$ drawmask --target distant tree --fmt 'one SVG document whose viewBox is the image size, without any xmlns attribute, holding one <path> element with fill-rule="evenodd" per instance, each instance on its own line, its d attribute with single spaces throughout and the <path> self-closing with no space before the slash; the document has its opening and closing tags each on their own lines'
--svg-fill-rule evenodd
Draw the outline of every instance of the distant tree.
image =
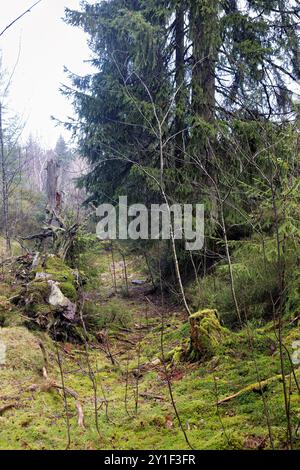
<svg viewBox="0 0 300 470">
<path fill-rule="evenodd" d="M 40 193 L 44 191 L 45 185 L 45 171 L 47 163 L 47 153 L 41 146 L 37 139 L 30 135 L 25 145 L 25 149 L 27 165 L 26 168 L 27 177 L 27 181 L 23 181 L 24 186 L 29 185 L 31 189 L 33 188 Z"/>
<path fill-rule="evenodd" d="M 57 162 L 61 167 L 66 168 L 67 168 L 69 164 L 72 159 L 72 153 L 69 149 L 65 140 L 62 136 L 60 136 L 57 141 L 54 151 L 56 155 Z"/>
<path fill-rule="evenodd" d="M 21 174 L 25 164 L 24 157 L 19 142 L 23 126 L 19 118 L 10 112 L 7 102 L 10 80 L 0 66 L 0 157 L 1 197 L 2 229 L 5 237 L 7 253 L 11 253 L 11 232 L 10 209 L 10 203 L 13 195 L 21 180 Z"/>
<path fill-rule="evenodd" d="M 80 121 L 70 125 L 78 138 L 81 152 L 90 162 L 93 170 L 84 180 L 96 199 L 112 198 L 124 185 L 133 190 L 137 183 L 136 174 L 132 175 L 134 163 L 154 168 L 159 166 L 157 138 L 155 131 L 156 123 L 152 105 L 153 101 L 159 118 L 169 109 L 168 119 L 164 121 L 163 132 L 166 141 L 164 163 L 166 168 L 182 166 L 183 154 L 186 150 L 208 162 L 219 144 L 214 138 L 220 122 L 227 124 L 239 120 L 256 122 L 256 118 L 284 120 L 291 116 L 292 108 L 290 82 L 299 78 L 299 37 L 297 30 L 299 19 L 299 5 L 292 0 L 263 1 L 259 0 L 214 0 L 159 1 L 111 0 L 91 4 L 83 2 L 81 12 L 66 10 L 66 22 L 79 27 L 89 34 L 94 66 L 98 71 L 85 77 L 71 76 L 74 87 L 65 87 L 64 92 L 72 98 Z M 138 188 L 140 195 L 144 186 L 141 182 Z"/>
<path fill-rule="evenodd" d="M 162 201 L 161 190 L 155 182 L 163 172 L 165 192 L 170 200 L 193 203 L 203 202 L 211 216 L 207 218 L 207 251 L 199 256 L 200 269 L 204 270 L 217 259 L 222 251 L 216 241 L 222 231 L 216 191 L 227 195 L 224 216 L 225 224 L 235 228 L 227 231 L 228 239 L 245 235 L 243 212 L 254 211 L 254 201 L 237 188 L 237 181 L 247 185 L 262 179 L 261 170 L 268 166 L 264 151 L 268 133 L 280 135 L 285 124 L 293 119 L 292 84 L 298 80 L 300 51 L 298 29 L 300 12 L 299 3 L 292 0 L 190 0 L 182 1 L 105 0 L 93 3 L 83 2 L 81 11 L 66 10 L 66 22 L 82 29 L 89 35 L 89 44 L 93 54 L 94 72 L 84 77 L 70 74 L 72 85 L 64 88 L 64 93 L 70 97 L 78 114 L 78 119 L 67 124 L 78 140 L 80 153 L 89 163 L 91 171 L 80 180 L 90 194 L 89 199 L 96 202 L 117 201 L 120 194 L 125 193 L 131 198 L 147 204 Z M 186 252 L 181 252 L 180 263 L 184 270 L 190 271 Z M 249 163 L 257 155 L 261 156 L 256 166 Z M 230 208 L 230 204 L 242 208 L 242 214 Z"/>
</svg>

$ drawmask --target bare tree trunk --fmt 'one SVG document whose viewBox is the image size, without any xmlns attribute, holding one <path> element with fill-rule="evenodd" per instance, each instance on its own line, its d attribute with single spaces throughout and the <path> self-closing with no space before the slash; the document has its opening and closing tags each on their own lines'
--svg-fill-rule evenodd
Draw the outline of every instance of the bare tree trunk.
<svg viewBox="0 0 300 470">
<path fill-rule="evenodd" d="M 9 226 L 9 215 L 8 217 L 9 209 L 8 187 L 7 174 L 5 161 L 4 140 L 3 133 L 2 110 L 2 105 L 0 102 L 0 148 L 1 170 L 2 194 L 2 200 L 3 198 L 2 204 L 3 222 L 5 238 L 6 242 L 6 250 L 10 256 L 11 250 L 11 244 Z"/>
<path fill-rule="evenodd" d="M 58 163 L 54 160 L 52 159 L 48 161 L 47 168 L 46 167 L 47 173 L 47 182 L 46 189 L 47 193 L 48 207 L 50 211 L 56 210 L 59 202 L 57 199 L 59 194 L 58 188 L 59 168 L 59 167 Z"/>
</svg>

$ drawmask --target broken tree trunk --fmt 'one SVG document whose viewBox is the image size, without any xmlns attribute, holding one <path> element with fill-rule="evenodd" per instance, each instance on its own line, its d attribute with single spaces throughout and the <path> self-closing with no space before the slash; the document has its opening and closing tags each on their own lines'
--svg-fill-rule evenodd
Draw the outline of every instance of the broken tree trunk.
<svg viewBox="0 0 300 470">
<path fill-rule="evenodd" d="M 61 209 L 61 193 L 59 190 L 59 173 L 60 167 L 58 163 L 53 159 L 48 161 L 46 169 L 47 173 L 46 192 L 47 192 L 48 208 L 50 212 Z"/>
</svg>

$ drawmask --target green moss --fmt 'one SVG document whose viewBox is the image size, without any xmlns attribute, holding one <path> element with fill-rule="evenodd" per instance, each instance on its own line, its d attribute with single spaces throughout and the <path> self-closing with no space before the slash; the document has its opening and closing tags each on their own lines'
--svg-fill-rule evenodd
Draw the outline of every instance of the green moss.
<svg viewBox="0 0 300 470">
<path fill-rule="evenodd" d="M 39 340 L 24 327 L 13 327 L 9 328 L 0 328 L 0 341 L 6 345 L 6 360 L 5 367 L 15 370 L 17 369 L 21 370 L 26 369 L 33 371 L 40 372 L 44 364 L 44 361 L 41 349 L 39 345 Z M 1 369 L 0 370 L 0 377 L 1 375 Z"/>
<path fill-rule="evenodd" d="M 223 327 L 222 327 L 219 321 L 217 311 L 210 309 L 204 309 L 195 313 L 190 316 L 190 333 L 191 335 L 190 350 L 189 354 L 191 359 L 195 360 L 204 359 L 208 359 L 216 354 L 221 343 L 229 332 Z"/>
<path fill-rule="evenodd" d="M 167 311 L 163 339 L 165 351 L 170 351 L 169 376 L 177 409 L 190 441 L 196 449 L 249 449 L 265 440 L 266 450 L 270 447 L 262 397 L 260 391 L 258 377 L 263 382 L 276 449 L 282 448 L 286 442 L 286 420 L 280 373 L 280 362 L 272 323 L 262 326 L 253 322 L 239 332 L 232 332 L 223 328 L 213 307 L 195 312 L 191 317 L 201 338 L 201 355 L 194 356 L 202 361 L 187 365 L 181 361 L 189 343 L 190 327 L 180 310 L 171 314 Z M 81 400 L 85 417 L 85 430 L 78 428 L 76 402 L 71 396 L 67 397 L 71 430 L 71 449 L 134 449 L 181 450 L 188 448 L 171 404 L 163 365 L 150 366 L 153 359 L 161 356 L 161 320 L 156 308 L 151 309 L 142 297 L 127 299 L 96 297 L 87 303 L 85 314 L 92 331 L 102 328 L 108 328 L 110 352 L 118 363 L 113 365 L 104 347 L 97 349 L 94 337 L 90 338 L 89 359 L 97 380 L 99 401 L 105 395 L 108 399 L 108 421 L 104 408 L 100 407 L 98 415 L 101 436 L 96 432 L 93 399 L 93 386 L 89 377 L 85 349 L 80 345 L 59 345 L 66 386 L 76 392 Z M 9 345 L 7 366 L 0 368 L 0 407 L 11 399 L 19 402 L 17 407 L 0 415 L 0 449 L 66 449 L 66 427 L 63 397 L 57 390 L 44 388 L 45 380 L 42 376 L 43 357 L 38 343 L 41 339 L 48 353 L 49 365 L 48 369 L 49 379 L 60 383 L 60 373 L 57 363 L 56 349 L 47 335 L 22 328 L 0 329 L 0 340 Z M 290 394 L 291 417 L 293 429 L 297 428 L 300 411 L 297 389 L 292 379 Z M 284 326 L 283 337 L 287 346 L 298 338 L 299 327 Z M 136 377 L 131 373 L 137 366 L 138 359 L 143 368 L 138 386 L 140 394 L 137 415 L 135 409 Z M 45 298 L 45 283 L 34 281 L 28 288 L 40 298 Z M 94 266 L 109 264 L 110 253 L 104 253 L 105 261 L 99 259 L 103 252 L 93 258 Z M 52 315 L 45 301 L 37 303 L 36 308 L 44 315 Z M 239 396 L 217 407 L 218 400 L 240 392 Z M 128 416 L 124 404 L 126 377 L 128 381 Z M 53 260 L 52 272 L 61 273 L 61 262 Z M 60 287 L 65 283 L 72 295 L 73 280 L 63 280 Z M 38 392 L 27 390 L 33 383 L 42 387 Z M 111 287 L 109 267 L 105 283 Z M 83 335 L 82 328 L 76 327 L 77 337 Z M 285 360 L 286 374 L 290 371 L 288 361 Z M 10 290 L 5 296 L 4 304 L 11 294 Z M 295 440 L 295 448 L 299 448 L 299 443 Z M 136 354 L 140 345 L 140 357 Z M 97 274 L 97 295 L 99 289 Z"/>
<path fill-rule="evenodd" d="M 214 323 L 216 323 L 216 319 L 218 315 L 216 310 L 208 309 L 203 309 L 192 314 L 189 318 L 192 319 L 201 319 L 201 320 L 205 318 L 208 319 Z"/>
<path fill-rule="evenodd" d="M 33 281 L 27 285 L 27 294 L 30 296 L 34 296 L 34 300 L 37 299 L 37 300 L 46 301 L 49 296 L 50 292 L 50 288 L 48 283 L 46 281 L 40 280 L 36 280 L 38 281 Z"/>
<path fill-rule="evenodd" d="M 33 281 L 27 285 L 27 290 L 24 294 L 26 301 L 26 311 L 32 313 L 37 313 L 41 312 L 44 306 L 46 305 L 49 312 L 49 307 L 47 303 L 49 298 L 50 290 L 49 284 L 45 281 L 40 280 L 38 281 Z"/>
<path fill-rule="evenodd" d="M 70 301 L 75 302 L 77 302 L 76 301 L 78 297 L 76 288 L 75 288 L 73 283 L 69 282 L 62 282 L 58 284 L 62 292 Z"/>
<path fill-rule="evenodd" d="M 69 282 L 74 283 L 75 279 L 74 280 L 74 275 L 72 269 L 67 266 L 60 258 L 53 256 L 47 256 L 46 263 L 45 262 L 45 267 L 46 268 L 41 268 L 42 271 L 44 269 L 45 272 L 52 275 L 53 276 L 53 280 L 59 282 Z"/>
</svg>

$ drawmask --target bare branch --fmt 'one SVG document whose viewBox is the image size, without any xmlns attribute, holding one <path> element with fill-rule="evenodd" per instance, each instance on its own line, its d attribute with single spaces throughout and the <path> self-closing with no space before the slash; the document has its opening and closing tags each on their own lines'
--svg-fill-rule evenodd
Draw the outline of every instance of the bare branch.
<svg viewBox="0 0 300 470">
<path fill-rule="evenodd" d="M 4 28 L 0 34 L 0 37 L 10 28 L 19 20 L 28 13 L 30 13 L 32 9 L 40 3 L 41 3 L 42 0 L 39 0 L 35 3 L 29 8 L 16 18 L 8 25 Z"/>
</svg>

